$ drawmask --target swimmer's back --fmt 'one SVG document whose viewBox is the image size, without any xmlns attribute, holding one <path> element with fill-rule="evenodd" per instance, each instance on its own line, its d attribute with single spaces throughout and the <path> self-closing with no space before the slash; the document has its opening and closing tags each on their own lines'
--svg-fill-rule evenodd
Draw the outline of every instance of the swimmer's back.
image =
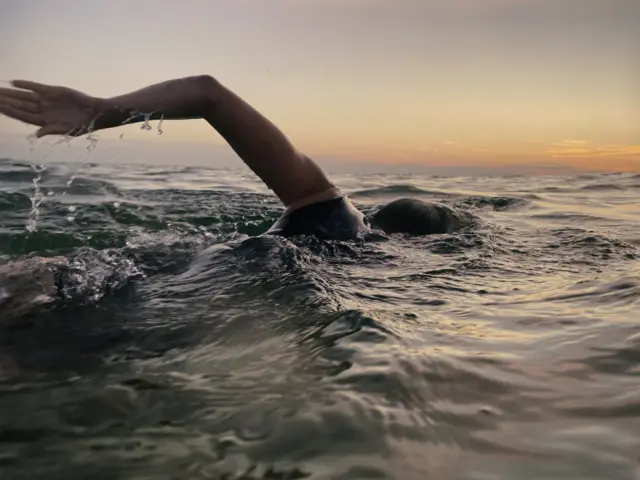
<svg viewBox="0 0 640 480">
<path fill-rule="evenodd" d="M 323 240 L 350 240 L 356 238 L 361 233 L 369 230 L 364 221 L 364 215 L 356 209 L 346 196 L 342 195 L 336 198 L 307 205 L 283 214 L 280 218 L 269 230 L 267 234 L 281 235 L 287 237 L 299 235 L 311 235 Z"/>
</svg>

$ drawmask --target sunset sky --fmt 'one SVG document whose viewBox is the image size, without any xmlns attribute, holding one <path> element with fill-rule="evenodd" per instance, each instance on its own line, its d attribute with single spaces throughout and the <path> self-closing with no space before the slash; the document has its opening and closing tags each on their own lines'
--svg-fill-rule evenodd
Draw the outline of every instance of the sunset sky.
<svg viewBox="0 0 640 480">
<path fill-rule="evenodd" d="M 547 168 L 560 165 L 580 169 L 640 171 L 640 0 L 184 0 L 176 2 L 161 0 L 23 0 L 3 4 L 0 20 L 0 81 L 22 78 L 69 86 L 100 96 L 115 95 L 170 78 L 200 73 L 212 74 L 278 124 L 299 148 L 315 156 L 353 162 L 498 167 L 506 165 Z M 207 143 L 223 145 L 222 139 L 202 121 L 165 123 L 162 137 L 132 127 L 99 135 L 118 143 L 120 133 L 144 143 L 149 155 L 192 141 L 190 155 L 206 155 Z M 0 117 L 0 158 L 25 146 L 25 135 L 34 130 Z"/>
</svg>

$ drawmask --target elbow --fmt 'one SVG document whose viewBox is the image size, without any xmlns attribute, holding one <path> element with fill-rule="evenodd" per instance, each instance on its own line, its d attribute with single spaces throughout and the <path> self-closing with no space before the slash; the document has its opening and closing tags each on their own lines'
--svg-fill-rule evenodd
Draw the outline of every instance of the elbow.
<svg viewBox="0 0 640 480">
<path fill-rule="evenodd" d="M 216 101 L 221 84 L 212 76 L 204 74 L 191 77 L 191 81 L 197 94 L 200 113 L 203 117 L 215 107 Z"/>
<path fill-rule="evenodd" d="M 202 74 L 191 77 L 194 82 L 203 89 L 212 87 L 219 84 L 216 79 L 212 76 L 207 74 Z"/>
<path fill-rule="evenodd" d="M 196 89 L 203 94 L 208 95 L 220 88 L 221 84 L 211 75 L 198 75 L 191 78 Z"/>
</svg>

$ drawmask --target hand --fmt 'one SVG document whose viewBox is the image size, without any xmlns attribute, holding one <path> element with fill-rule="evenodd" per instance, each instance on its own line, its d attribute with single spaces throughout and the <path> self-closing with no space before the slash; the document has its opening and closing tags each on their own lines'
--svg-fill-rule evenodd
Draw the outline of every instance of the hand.
<svg viewBox="0 0 640 480">
<path fill-rule="evenodd" d="M 13 88 L 0 88 L 0 113 L 17 120 L 41 127 L 35 134 L 39 138 L 48 135 L 65 135 L 78 136 L 91 131 L 92 124 L 99 113 L 100 99 L 85 94 L 65 87 L 51 86 L 28 81 L 17 80 L 12 82 Z"/>
</svg>

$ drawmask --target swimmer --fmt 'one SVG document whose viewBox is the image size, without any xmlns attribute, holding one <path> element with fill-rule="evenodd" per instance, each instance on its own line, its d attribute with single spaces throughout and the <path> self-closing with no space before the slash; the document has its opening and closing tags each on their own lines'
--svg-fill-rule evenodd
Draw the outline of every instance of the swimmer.
<svg viewBox="0 0 640 480">
<path fill-rule="evenodd" d="M 146 120 L 166 120 L 204 119 L 221 135 L 244 162 L 278 197 L 286 208 L 283 213 L 266 234 L 287 236 L 308 235 L 327 240 L 350 240 L 377 227 L 387 233 L 402 233 L 417 234 L 449 232 L 456 223 L 455 213 L 448 207 L 431 205 L 416 199 L 404 199 L 393 203 L 382 209 L 367 222 L 365 217 L 327 176 L 313 160 L 295 148 L 280 129 L 237 95 L 211 76 L 202 75 L 171 80 L 149 86 L 127 94 L 110 98 L 97 98 L 66 87 L 49 85 L 23 80 L 12 81 L 13 88 L 0 88 L 0 114 L 39 127 L 36 133 L 38 138 L 50 135 L 65 135 L 76 136 Z M 10 270 L 14 272 L 40 265 L 27 263 L 13 265 Z"/>
<path fill-rule="evenodd" d="M 364 216 L 328 177 L 312 159 L 295 148 L 281 130 L 237 95 L 211 76 L 201 75 L 166 81 L 120 96 L 109 98 L 94 97 L 66 87 L 53 86 L 22 80 L 12 81 L 13 88 L 0 88 L 0 113 L 17 120 L 40 127 L 35 134 L 39 137 L 50 135 L 79 135 L 150 119 L 176 120 L 185 119 L 204 119 L 221 135 L 244 162 L 278 197 L 285 207 L 284 213 L 267 233 L 286 236 L 311 235 L 323 239 L 350 240 L 374 227 L 389 233 L 446 233 L 457 223 L 452 210 L 445 206 L 434 207 L 417 199 L 406 199 L 375 215 L 367 223 Z"/>
</svg>

